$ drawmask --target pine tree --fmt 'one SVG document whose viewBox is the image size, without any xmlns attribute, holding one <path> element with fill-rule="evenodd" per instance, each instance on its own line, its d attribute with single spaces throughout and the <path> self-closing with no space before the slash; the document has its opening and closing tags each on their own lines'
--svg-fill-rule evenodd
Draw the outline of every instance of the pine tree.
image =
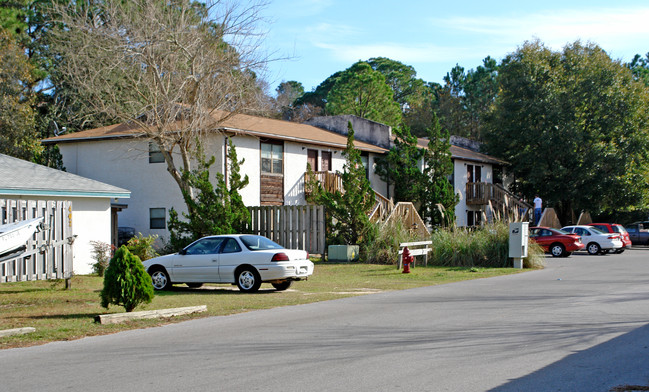
<svg viewBox="0 0 649 392">
<path fill-rule="evenodd" d="M 170 244 L 173 250 L 178 250 L 190 243 L 202 237 L 209 235 L 240 233 L 245 232 L 250 222 L 250 214 L 243 201 L 239 191 L 248 185 L 249 180 L 247 175 L 242 178 L 240 172 L 240 166 L 245 160 L 239 161 L 232 140 L 229 138 L 227 158 L 229 163 L 229 178 L 226 183 L 225 176 L 221 173 L 216 173 L 216 187 L 211 183 L 209 170 L 215 161 L 214 157 L 206 160 L 203 153 L 199 150 L 198 166 L 196 170 L 184 173 L 188 183 L 197 191 L 193 199 L 187 191 L 182 193 L 191 213 L 181 213 L 187 221 L 181 221 L 178 214 L 173 207 L 170 211 L 169 229 L 170 233 Z"/>
<path fill-rule="evenodd" d="M 133 255 L 124 245 L 117 250 L 104 274 L 104 286 L 101 292 L 101 306 L 107 308 L 112 304 L 125 307 L 126 312 L 130 312 L 141 303 L 150 303 L 154 297 L 154 293 L 151 278 L 144 267 L 138 256 Z"/>
<path fill-rule="evenodd" d="M 426 183 L 422 195 L 422 204 L 420 210 L 423 219 L 433 225 L 449 225 L 453 223 L 455 219 L 454 209 L 459 199 L 455 192 L 451 183 L 447 177 L 453 173 L 453 166 L 450 149 L 450 137 L 448 131 L 442 129 L 436 116 L 434 116 L 432 126 L 427 130 L 429 140 L 428 147 L 424 152 L 424 176 Z"/>
<path fill-rule="evenodd" d="M 347 146 L 342 155 L 347 159 L 341 176 L 343 189 L 332 192 L 324 190 L 320 184 L 307 184 L 314 192 L 313 202 L 325 206 L 329 230 L 328 235 L 328 243 L 342 243 L 348 245 L 354 245 L 368 240 L 371 224 L 369 220 L 369 214 L 375 203 L 374 193 L 366 176 L 365 168 L 362 163 L 360 152 L 354 146 L 354 131 L 350 122 L 348 128 Z"/>
</svg>

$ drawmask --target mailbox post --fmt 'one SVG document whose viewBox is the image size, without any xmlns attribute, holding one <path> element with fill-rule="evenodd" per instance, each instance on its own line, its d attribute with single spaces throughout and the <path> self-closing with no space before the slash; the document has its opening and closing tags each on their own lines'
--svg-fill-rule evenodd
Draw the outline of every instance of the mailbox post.
<svg viewBox="0 0 649 392">
<path fill-rule="evenodd" d="M 528 240 L 529 232 L 528 230 L 529 222 L 512 222 L 509 226 L 509 257 L 514 258 L 514 268 L 523 268 L 523 258 L 526 258 L 528 254 Z"/>
</svg>

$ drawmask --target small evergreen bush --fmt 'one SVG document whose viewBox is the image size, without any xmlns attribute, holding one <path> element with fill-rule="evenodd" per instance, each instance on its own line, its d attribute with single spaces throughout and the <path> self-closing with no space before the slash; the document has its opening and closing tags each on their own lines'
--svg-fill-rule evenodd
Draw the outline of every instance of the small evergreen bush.
<svg viewBox="0 0 649 392">
<path fill-rule="evenodd" d="M 126 312 L 130 312 L 141 303 L 150 303 L 154 296 L 154 290 L 152 284 L 151 278 L 145 270 L 143 265 L 138 256 L 132 254 L 124 244 L 116 251 L 114 256 L 110 261 L 109 265 L 105 272 L 104 282 L 104 286 L 101 292 L 101 306 L 108 309 L 110 304 L 124 307 Z"/>
</svg>

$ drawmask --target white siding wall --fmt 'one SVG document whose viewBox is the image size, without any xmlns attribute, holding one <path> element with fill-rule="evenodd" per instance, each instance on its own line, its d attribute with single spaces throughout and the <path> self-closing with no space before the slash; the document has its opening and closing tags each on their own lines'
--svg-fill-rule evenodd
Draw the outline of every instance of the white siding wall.
<svg viewBox="0 0 649 392">
<path fill-rule="evenodd" d="M 129 226 L 145 235 L 158 235 L 163 239 L 168 239 L 168 231 L 160 229 L 149 229 L 149 208 L 165 208 L 167 213 L 172 205 L 179 213 L 186 211 L 184 202 L 179 188 L 168 172 L 166 163 L 149 163 L 148 140 L 119 139 L 114 140 L 59 144 L 64 165 L 69 172 L 126 189 L 131 191 L 131 198 L 119 202 L 129 206 L 118 214 L 119 226 Z M 342 151 L 320 146 L 302 144 L 286 141 L 284 145 L 284 189 L 286 205 L 305 205 L 303 176 L 306 169 L 307 149 L 319 150 L 318 157 L 320 168 L 322 151 L 332 151 L 332 171 L 342 172 L 345 162 Z M 240 174 L 249 176 L 249 185 L 241 191 L 244 203 L 248 206 L 258 206 L 260 202 L 260 138 L 246 136 L 232 136 L 239 160 L 244 159 Z M 213 173 L 224 171 L 224 161 L 225 141 L 223 135 L 213 135 L 206 144 L 205 150 L 208 155 L 213 155 L 217 158 L 212 168 Z M 370 183 L 380 194 L 387 195 L 386 184 L 374 173 L 376 155 L 370 153 Z M 176 162 L 180 163 L 180 157 L 176 156 Z M 109 231 L 110 222 L 106 224 Z"/>
<path fill-rule="evenodd" d="M 461 197 L 455 209 L 456 219 L 456 225 L 462 227 L 467 225 L 467 211 L 478 211 L 480 210 L 479 206 L 467 206 L 466 201 L 467 167 L 467 165 L 481 166 L 481 182 L 492 183 L 493 181 L 493 174 L 492 165 L 483 163 L 454 159 L 454 186 L 456 193 Z"/>
</svg>

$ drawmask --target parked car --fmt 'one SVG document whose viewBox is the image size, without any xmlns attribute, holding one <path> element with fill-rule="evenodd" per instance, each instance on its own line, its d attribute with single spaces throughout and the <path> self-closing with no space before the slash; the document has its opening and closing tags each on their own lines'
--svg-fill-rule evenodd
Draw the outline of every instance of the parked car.
<svg viewBox="0 0 649 392">
<path fill-rule="evenodd" d="M 643 222 L 636 222 L 626 225 L 625 228 L 629 235 L 631 241 L 633 245 L 649 245 L 649 221 L 645 221 Z"/>
<path fill-rule="evenodd" d="M 567 257 L 575 251 L 582 250 L 585 246 L 581 241 L 581 237 L 576 234 L 571 234 L 560 230 L 547 227 L 531 227 L 529 230 L 529 238 L 531 239 L 543 248 L 546 253 L 550 253 L 554 257 Z"/>
<path fill-rule="evenodd" d="M 191 287 L 199 287 L 205 283 L 227 283 L 236 284 L 242 292 L 256 292 L 263 281 L 270 283 L 279 291 L 288 289 L 294 280 L 304 280 L 313 273 L 314 265 L 309 259 L 308 252 L 301 250 L 289 250 L 265 237 L 256 235 L 232 234 L 234 235 L 219 235 L 203 237 L 189 245 L 177 253 L 149 259 L 143 263 L 147 271 L 151 275 L 154 289 L 159 290 L 169 289 L 174 283 L 184 283 Z"/>
<path fill-rule="evenodd" d="M 605 233 L 594 227 L 583 225 L 578 225 L 574 226 L 567 226 L 562 228 L 561 230 L 571 233 L 580 235 L 582 243 L 586 244 L 586 249 L 590 255 L 601 254 L 605 254 L 612 250 L 617 250 L 622 248 L 623 244 L 620 238 L 620 235 L 616 233 Z"/>
<path fill-rule="evenodd" d="M 631 248 L 632 244 L 629 234 L 622 225 L 613 223 L 590 223 L 588 225 L 596 228 L 605 233 L 619 233 L 624 246 L 620 249 L 616 250 L 615 253 L 622 253 L 627 248 Z"/>
</svg>

